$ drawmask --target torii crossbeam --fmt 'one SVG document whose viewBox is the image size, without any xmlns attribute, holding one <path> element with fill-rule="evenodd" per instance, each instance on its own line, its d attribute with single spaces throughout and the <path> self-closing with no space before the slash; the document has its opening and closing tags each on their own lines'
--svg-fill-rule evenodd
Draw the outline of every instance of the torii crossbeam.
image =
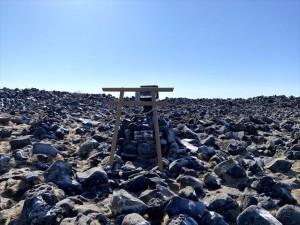
<svg viewBox="0 0 300 225">
<path fill-rule="evenodd" d="M 108 102 L 110 103 L 108 104 L 117 105 L 117 114 L 116 118 L 114 131 L 111 148 L 109 163 L 111 167 L 113 166 L 114 158 L 116 147 L 118 133 L 122 108 L 123 105 L 131 105 L 148 106 L 152 106 L 153 115 L 153 119 L 155 132 L 155 139 L 156 143 L 157 157 L 159 169 L 161 171 L 163 170 L 163 166 L 161 148 L 159 133 L 158 115 L 157 110 L 157 106 L 165 106 L 167 102 L 157 102 L 155 93 L 162 92 L 173 92 L 174 88 L 167 88 L 151 87 L 129 88 L 121 88 L 101 88 L 105 92 L 120 92 L 119 101 Z M 124 92 L 151 92 L 151 97 L 152 95 L 151 101 L 124 101 Z"/>
</svg>

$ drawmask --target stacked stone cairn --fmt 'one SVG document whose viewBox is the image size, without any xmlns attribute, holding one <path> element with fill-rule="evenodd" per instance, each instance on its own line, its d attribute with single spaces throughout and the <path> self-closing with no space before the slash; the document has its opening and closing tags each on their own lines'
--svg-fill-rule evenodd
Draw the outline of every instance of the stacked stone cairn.
<svg viewBox="0 0 300 225">
<path fill-rule="evenodd" d="M 148 167 L 157 164 L 157 154 L 155 136 L 153 118 L 152 112 L 149 112 L 145 114 L 134 115 L 129 119 L 124 119 L 121 124 L 118 134 L 117 149 L 117 154 L 122 157 L 123 161 L 135 161 L 140 164 L 144 167 Z M 163 118 L 159 118 L 159 129 L 161 149 L 163 157 L 167 157 L 173 152 L 177 152 L 179 147 L 176 141 L 175 135 L 174 135 L 171 121 L 167 121 L 167 120 Z"/>
</svg>

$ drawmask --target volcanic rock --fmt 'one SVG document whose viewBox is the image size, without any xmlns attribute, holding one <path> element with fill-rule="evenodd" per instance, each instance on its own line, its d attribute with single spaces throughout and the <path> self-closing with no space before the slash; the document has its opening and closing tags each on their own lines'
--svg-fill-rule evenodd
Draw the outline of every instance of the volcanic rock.
<svg viewBox="0 0 300 225">
<path fill-rule="evenodd" d="M 292 162 L 291 162 L 287 160 L 280 159 L 276 159 L 270 163 L 271 164 L 266 167 L 269 169 L 274 173 L 281 172 L 287 172 L 291 169 L 292 165 Z"/>
<path fill-rule="evenodd" d="M 282 223 L 280 222 L 267 211 L 257 206 L 251 205 L 253 206 L 250 206 L 246 209 L 238 216 L 237 220 L 237 224 L 240 225 L 251 225 L 255 224 L 266 225 L 282 225 Z"/>
<path fill-rule="evenodd" d="M 172 218 L 168 220 L 166 224 L 169 225 L 198 225 L 198 223 L 191 217 L 184 214 L 180 214 L 180 215 L 173 216 Z"/>
<path fill-rule="evenodd" d="M 1 129 L 0 132 L 0 137 L 3 138 L 7 138 L 11 136 L 12 134 L 12 130 L 10 129 L 3 128 L 5 129 Z"/>
<path fill-rule="evenodd" d="M 108 182 L 108 178 L 107 173 L 103 170 L 101 166 L 97 166 L 99 167 L 94 167 L 83 172 L 77 172 L 77 178 L 83 187 L 89 187 L 89 188 L 97 186 L 103 184 L 107 184 Z"/>
<path fill-rule="evenodd" d="M 215 212 L 211 211 L 206 211 L 204 215 L 203 216 L 203 220 L 202 218 L 203 224 L 204 225 L 228 225 L 228 223 L 224 221 L 223 217 L 219 214 Z"/>
<path fill-rule="evenodd" d="M 279 209 L 276 214 L 276 219 L 277 219 L 284 225 L 298 225 L 300 220 L 300 207 L 291 205 L 285 205 Z"/>
<path fill-rule="evenodd" d="M 227 194 L 223 193 L 221 193 L 214 196 L 211 196 L 206 199 L 205 202 L 206 205 L 209 210 L 216 212 L 222 215 L 224 218 L 226 222 L 230 222 L 235 221 L 239 213 L 239 207 L 237 202 Z"/>
<path fill-rule="evenodd" d="M 124 218 L 121 225 L 149 225 L 151 224 L 140 215 L 136 213 L 130 213 L 132 214 L 127 214 Z"/>
<path fill-rule="evenodd" d="M 217 189 L 221 187 L 221 184 L 220 183 L 215 176 L 209 173 L 205 173 L 207 174 L 204 174 L 203 179 L 205 186 L 212 189 Z"/>
<path fill-rule="evenodd" d="M 242 177 L 246 176 L 246 172 L 244 168 L 242 166 L 232 159 L 228 159 L 230 160 L 227 160 L 218 164 L 214 169 L 215 174 L 219 176 L 221 178 L 223 178 L 225 174 L 227 174 L 234 178 Z"/>
<path fill-rule="evenodd" d="M 193 201 L 198 201 L 198 197 L 197 196 L 194 188 L 190 186 L 187 186 L 181 190 L 179 194 L 179 198 L 180 197 L 192 200 Z"/>
<path fill-rule="evenodd" d="M 82 185 L 76 181 L 73 177 L 73 171 L 72 166 L 68 163 L 64 161 L 60 160 L 57 160 L 57 161 L 53 163 L 45 173 L 44 176 L 47 182 L 52 182 L 62 189 L 67 192 L 71 192 L 80 193 L 82 190 Z"/>
<path fill-rule="evenodd" d="M 0 154 L 0 174 L 3 174 L 9 171 L 10 169 L 10 163 L 9 163 L 11 158 L 10 157 L 9 155 L 5 154 Z"/>
<path fill-rule="evenodd" d="M 114 215 L 126 214 L 133 213 L 145 214 L 149 207 L 147 205 L 137 198 L 133 196 L 126 191 L 122 189 L 121 190 L 115 191 L 113 192 L 111 200 L 111 209 Z"/>
<path fill-rule="evenodd" d="M 198 202 L 179 197 L 175 196 L 170 200 L 170 201 L 166 207 L 166 213 L 167 213 L 169 217 L 176 216 L 174 215 L 186 214 L 190 216 L 197 221 L 201 221 L 201 218 L 203 215 L 206 207 L 205 206 L 202 202 Z"/>
<path fill-rule="evenodd" d="M 176 181 L 181 184 L 180 185 L 180 186 L 182 189 L 188 186 L 190 186 L 195 190 L 197 194 L 202 194 L 203 192 L 203 186 L 199 179 L 198 179 L 195 177 L 190 176 L 186 175 L 180 175 L 177 179 Z"/>
<path fill-rule="evenodd" d="M 92 139 L 87 141 L 82 144 L 79 151 L 79 155 L 84 158 L 86 158 L 93 149 L 97 148 L 97 147 L 99 144 L 96 140 Z"/>
<path fill-rule="evenodd" d="M 30 138 L 28 137 L 19 137 L 21 138 L 14 139 L 10 141 L 11 149 L 12 150 L 19 149 L 32 144 Z"/>
<path fill-rule="evenodd" d="M 299 168 L 300 150 L 300 98 L 292 96 L 261 96 L 245 99 L 208 99 L 166 98 L 167 106 L 158 108 L 160 138 L 164 170 L 158 170 L 152 111 L 143 110 L 140 106 L 125 106 L 118 132 L 117 143 L 113 166 L 109 164 L 111 143 L 114 132 L 114 124 L 117 111 L 116 106 L 107 104 L 118 99 L 111 95 L 76 93 L 30 89 L 14 89 L 2 88 L 0 92 L 0 224 L 10 225 L 37 224 L 83 225 L 90 224 L 120 225 L 128 214 L 137 213 L 145 217 L 146 223 L 157 224 L 190 224 L 215 225 L 260 224 L 278 224 L 279 220 L 283 224 L 296 223 L 299 204 L 300 172 Z M 134 97 L 126 97 L 125 101 L 134 101 Z M 271 215 L 276 215 L 276 223 Z M 235 220 L 239 214 L 240 221 Z M 254 218 L 252 222 L 246 218 Z"/>
<path fill-rule="evenodd" d="M 52 144 L 39 143 L 35 143 L 33 146 L 33 153 L 36 154 L 43 154 L 55 157 L 56 156 L 58 151 L 56 151 L 58 150 L 51 145 Z"/>
<path fill-rule="evenodd" d="M 56 217 L 59 217 L 60 212 L 59 209 L 54 206 L 57 202 L 65 197 L 64 192 L 53 185 L 44 184 L 38 186 L 34 188 L 34 191 L 29 191 L 26 195 L 24 205 L 20 217 L 17 221 L 17 225 L 30 224 L 39 224 L 52 225 L 59 224 Z"/>
</svg>

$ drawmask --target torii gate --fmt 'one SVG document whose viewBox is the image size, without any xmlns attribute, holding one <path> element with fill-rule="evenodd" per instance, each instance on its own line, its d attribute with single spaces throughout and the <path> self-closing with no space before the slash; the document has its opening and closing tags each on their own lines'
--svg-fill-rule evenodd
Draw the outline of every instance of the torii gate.
<svg viewBox="0 0 300 225">
<path fill-rule="evenodd" d="M 165 88 L 151 87 L 129 88 L 120 88 L 101 88 L 105 92 L 120 92 L 119 101 L 113 101 L 108 104 L 117 105 L 117 114 L 116 118 L 114 131 L 111 148 L 109 163 L 111 167 L 113 166 L 114 158 L 116 147 L 118 131 L 119 127 L 122 108 L 123 105 L 131 105 L 148 106 L 152 106 L 155 135 L 157 155 L 159 170 L 161 171 L 163 170 L 163 166 L 161 148 L 159 133 L 158 115 L 157 110 L 157 106 L 166 106 L 166 102 L 157 102 L 156 99 L 155 93 L 162 92 L 173 92 L 174 88 Z M 152 95 L 151 101 L 124 101 L 124 92 L 151 92 L 151 97 Z"/>
</svg>

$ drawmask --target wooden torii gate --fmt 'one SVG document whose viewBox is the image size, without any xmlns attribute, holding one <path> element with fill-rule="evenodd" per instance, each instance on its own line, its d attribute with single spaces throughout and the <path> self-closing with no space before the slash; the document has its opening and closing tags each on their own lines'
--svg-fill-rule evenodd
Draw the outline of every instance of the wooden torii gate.
<svg viewBox="0 0 300 225">
<path fill-rule="evenodd" d="M 119 97 L 119 101 L 113 101 L 108 104 L 117 105 L 117 114 L 116 118 L 114 131 L 111 148 L 109 163 L 111 167 L 113 166 L 114 158 L 116 147 L 118 131 L 119 127 L 122 108 L 123 105 L 131 105 L 148 106 L 152 106 L 153 115 L 153 119 L 155 132 L 155 139 L 156 143 L 157 157 L 159 169 L 161 171 L 163 170 L 163 166 L 161 149 L 159 133 L 158 115 L 157 110 L 157 106 L 165 106 L 167 102 L 157 102 L 155 93 L 162 92 L 173 92 L 174 88 L 165 88 L 151 87 L 129 88 L 120 88 L 101 88 L 105 92 L 120 92 Z M 151 92 L 151 97 L 152 95 L 151 101 L 124 101 L 124 92 Z"/>
</svg>

